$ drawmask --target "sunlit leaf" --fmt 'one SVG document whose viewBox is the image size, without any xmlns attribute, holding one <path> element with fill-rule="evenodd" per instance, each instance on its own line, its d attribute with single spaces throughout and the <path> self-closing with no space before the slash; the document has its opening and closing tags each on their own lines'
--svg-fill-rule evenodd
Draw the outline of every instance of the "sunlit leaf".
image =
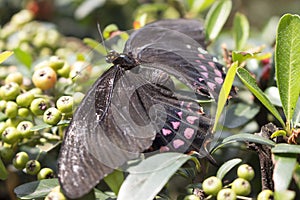
<svg viewBox="0 0 300 200">
<path fill-rule="evenodd" d="M 270 138 L 274 138 L 280 136 L 286 136 L 287 134 L 288 133 L 284 130 L 278 130 L 273 133 L 272 134 L 270 137 Z"/>
<path fill-rule="evenodd" d="M 270 140 L 260 136 L 251 134 L 243 133 L 239 134 L 237 134 L 227 137 L 221 142 L 227 144 L 225 143 L 238 142 L 251 142 L 259 144 L 271 146 L 271 147 L 275 146 L 276 143 Z"/>
<path fill-rule="evenodd" d="M 249 36 L 249 32 L 250 28 L 249 23 L 246 16 L 239 12 L 235 14 L 233 25 L 233 33 L 235 44 L 235 48 L 236 50 L 240 50 L 243 49 L 247 41 Z"/>
<path fill-rule="evenodd" d="M 106 55 L 107 53 L 107 51 L 105 47 L 97 41 L 93 39 L 89 38 L 85 38 L 84 37 L 83 42 L 94 50 L 101 54 L 102 55 Z"/>
<path fill-rule="evenodd" d="M 297 15 L 285 14 L 280 20 L 277 31 L 276 47 L 275 52 L 275 63 L 276 75 L 277 83 L 281 100 L 286 117 L 288 128 L 293 115 L 299 95 L 300 89 L 300 55 L 299 57 L 300 51 L 300 17 Z"/>
<path fill-rule="evenodd" d="M 171 177 L 185 162 L 192 157 L 184 154 L 176 153 L 169 152 L 155 155 L 148 158 L 143 161 L 136 166 L 132 167 L 128 170 L 130 173 L 122 185 L 118 195 L 118 200 L 142 200 L 152 200 L 157 194 L 164 186 Z"/>
<path fill-rule="evenodd" d="M 282 125 L 283 126 L 285 126 L 285 124 L 279 113 L 272 103 L 270 101 L 265 95 L 261 89 L 258 86 L 255 79 L 251 76 L 249 72 L 243 68 L 239 68 L 237 73 L 238 75 L 238 76 L 244 84 L 256 97 L 276 118 Z"/>
<path fill-rule="evenodd" d="M 215 131 L 220 117 L 224 107 L 227 101 L 229 93 L 230 93 L 232 86 L 236 73 L 238 65 L 238 63 L 236 62 L 232 64 L 227 73 L 223 84 L 221 90 L 219 94 L 218 102 L 216 114 L 215 121 L 213 128 L 213 132 Z"/>
<path fill-rule="evenodd" d="M 230 0 L 221 0 L 216 2 L 215 2 L 211 8 L 210 9 L 206 17 L 205 24 L 206 34 L 206 38 L 210 41 L 212 41 L 217 38 L 231 11 L 232 5 L 232 1 Z"/>
<path fill-rule="evenodd" d="M 283 191 L 275 191 L 274 194 L 274 200 L 294 200 L 296 195 L 295 191 L 287 190 Z"/>
<path fill-rule="evenodd" d="M 288 155 L 287 156 L 283 155 L 275 155 L 275 165 L 273 173 L 274 187 L 275 191 L 283 191 L 287 190 L 289 186 L 292 179 L 292 175 L 297 162 L 297 160 L 296 156 L 292 156 Z"/>
<path fill-rule="evenodd" d="M 3 62 L 13 54 L 13 52 L 11 51 L 5 51 L 1 53 L 0 56 L 0 64 Z"/>
<path fill-rule="evenodd" d="M 116 170 L 115 171 L 104 178 L 105 183 L 109 186 L 112 191 L 117 195 L 122 184 L 124 180 L 124 176 L 122 171 Z"/>
<path fill-rule="evenodd" d="M 216 176 L 220 179 L 222 180 L 229 171 L 237 165 L 242 162 L 242 160 L 238 158 L 234 158 L 236 159 L 232 159 L 226 162 L 218 169 L 217 174 Z"/>
<path fill-rule="evenodd" d="M 17 48 L 15 49 L 14 50 L 14 54 L 17 59 L 24 65 L 28 68 L 30 68 L 32 64 L 32 58 L 31 54 L 27 52 L 22 50 L 23 49 Z"/>
</svg>

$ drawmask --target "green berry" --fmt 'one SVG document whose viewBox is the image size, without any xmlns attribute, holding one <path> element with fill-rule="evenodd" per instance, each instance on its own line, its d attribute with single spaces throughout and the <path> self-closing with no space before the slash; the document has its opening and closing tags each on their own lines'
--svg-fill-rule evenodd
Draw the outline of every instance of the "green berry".
<svg viewBox="0 0 300 200">
<path fill-rule="evenodd" d="M 16 128 L 14 127 L 8 127 L 3 131 L 2 136 L 2 140 L 7 143 L 9 144 L 13 144 L 18 141 L 18 140 L 20 136 Z"/>
<path fill-rule="evenodd" d="M 62 68 L 58 70 L 57 69 L 57 74 L 62 77 L 68 78 L 70 73 L 71 68 L 69 64 L 66 62 L 65 62 L 64 66 Z"/>
<path fill-rule="evenodd" d="M 218 192 L 217 196 L 217 200 L 236 200 L 237 196 L 236 198 L 236 194 L 232 189 L 226 188 L 227 189 L 222 189 Z"/>
<path fill-rule="evenodd" d="M 203 191 L 208 195 L 213 195 L 213 196 L 217 195 L 217 194 L 222 188 L 222 183 L 220 179 L 214 176 L 212 176 L 208 178 L 203 181 L 202 186 Z"/>
<path fill-rule="evenodd" d="M 19 123 L 17 127 L 17 129 L 20 134 L 22 138 L 29 138 L 33 135 L 33 131 L 29 130 L 33 127 L 33 123 L 29 121 L 23 121 Z"/>
<path fill-rule="evenodd" d="M 28 116 L 29 116 L 30 113 L 28 108 L 19 108 L 18 111 L 18 116 L 25 118 Z"/>
<path fill-rule="evenodd" d="M 64 66 L 65 63 L 64 60 L 63 60 L 56 56 L 51 56 L 53 57 L 50 57 L 49 63 L 48 63 L 51 68 L 56 71 L 60 69 Z"/>
<path fill-rule="evenodd" d="M 26 93 L 23 93 L 17 96 L 16 101 L 18 105 L 22 107 L 26 107 L 30 106 L 31 103 L 34 99 L 34 94 L 29 92 L 24 92 Z"/>
<path fill-rule="evenodd" d="M 37 179 L 40 180 L 45 179 L 49 179 L 54 178 L 54 173 L 52 169 L 48 168 L 42 168 L 39 172 L 37 176 Z"/>
<path fill-rule="evenodd" d="M 34 115 L 42 115 L 49 107 L 49 103 L 46 99 L 42 98 L 39 98 L 35 99 L 31 102 L 30 109 Z"/>
<path fill-rule="evenodd" d="M 0 112 L 4 111 L 5 110 L 7 101 L 3 100 L 0 100 Z"/>
<path fill-rule="evenodd" d="M 6 105 L 5 114 L 8 118 L 15 118 L 17 116 L 18 112 L 18 106 L 15 102 L 11 101 L 8 101 Z"/>
<path fill-rule="evenodd" d="M 47 90 L 54 87 L 55 84 L 57 80 L 57 76 L 55 71 L 50 67 L 43 67 L 45 68 L 38 69 L 35 71 L 32 77 L 32 80 L 35 86 L 43 90 Z"/>
<path fill-rule="evenodd" d="M 6 125 L 9 126 L 13 127 L 17 127 L 17 126 L 22 120 L 20 118 L 16 117 L 17 118 L 10 118 L 6 120 Z"/>
<path fill-rule="evenodd" d="M 7 146 L 2 146 L 0 149 L 0 154 L 3 161 L 7 163 L 11 162 L 12 159 L 14 155 L 14 152 L 12 148 Z"/>
<path fill-rule="evenodd" d="M 243 178 L 249 181 L 250 181 L 254 178 L 255 174 L 254 170 L 250 165 L 246 164 L 243 164 L 239 166 L 237 170 L 237 174 L 239 178 Z"/>
<path fill-rule="evenodd" d="M 0 136 L 2 136 L 3 131 L 7 128 L 7 124 L 4 122 L 0 122 Z"/>
<path fill-rule="evenodd" d="M 29 161 L 29 157 L 27 153 L 25 152 L 20 152 L 16 154 L 13 160 L 13 164 L 16 169 L 23 169 L 28 161 Z"/>
<path fill-rule="evenodd" d="M 249 195 L 251 192 L 251 186 L 249 182 L 249 181 L 246 180 L 242 178 L 238 178 L 236 179 L 232 182 L 232 186 L 231 186 L 233 191 L 238 195 L 245 196 Z"/>
<path fill-rule="evenodd" d="M 43 118 L 44 122 L 51 125 L 55 125 L 60 121 L 62 116 L 60 111 L 57 109 L 53 107 L 52 107 L 48 109 L 44 112 Z"/>
<path fill-rule="evenodd" d="M 35 175 L 40 171 L 41 167 L 40 163 L 36 160 L 31 160 L 27 162 L 25 168 L 25 172 L 30 175 Z"/>
<path fill-rule="evenodd" d="M 53 199 L 58 200 L 65 200 L 67 199 L 64 195 L 60 190 L 60 187 L 58 186 L 56 187 L 46 196 L 44 200 L 55 200 Z"/>
<path fill-rule="evenodd" d="M 33 94 L 35 96 L 36 95 L 40 95 L 44 92 L 39 88 L 34 88 L 28 91 L 28 92 Z"/>
<path fill-rule="evenodd" d="M 257 197 L 257 200 L 272 200 L 274 199 L 274 195 L 273 191 L 269 190 L 264 190 L 260 192 Z"/>
<path fill-rule="evenodd" d="M 188 195 L 186 196 L 185 196 L 183 200 L 200 200 L 200 198 L 198 196 L 194 195 Z"/>
<path fill-rule="evenodd" d="M 59 111 L 61 111 L 63 113 L 68 113 L 72 112 L 73 108 L 73 97 L 71 96 L 62 96 L 57 100 L 56 105 Z"/>
<path fill-rule="evenodd" d="M 3 99 L 8 101 L 11 100 L 15 100 L 18 95 L 19 95 L 21 90 L 20 91 L 20 86 L 16 83 L 15 82 L 11 82 L 11 83 L 6 84 L 2 86 L 1 85 L 0 91 L 0 95 Z"/>
<path fill-rule="evenodd" d="M 20 85 L 23 83 L 23 75 L 19 72 L 15 72 L 8 74 L 8 75 L 5 79 L 5 83 L 7 84 L 13 82 L 14 82 Z"/>
</svg>

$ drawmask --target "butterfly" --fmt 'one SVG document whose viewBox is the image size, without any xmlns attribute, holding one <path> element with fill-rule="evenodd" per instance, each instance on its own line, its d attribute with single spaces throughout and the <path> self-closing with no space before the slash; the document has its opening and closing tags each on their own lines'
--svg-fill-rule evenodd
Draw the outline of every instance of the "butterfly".
<svg viewBox="0 0 300 200">
<path fill-rule="evenodd" d="M 60 151 L 58 162 L 58 178 L 63 191 L 68 198 L 78 198 L 89 192 L 105 176 L 128 161 L 137 158 L 144 152 L 153 152 L 176 151 L 184 153 L 190 150 L 199 150 L 204 138 L 208 135 L 212 119 L 203 109 L 197 101 L 201 96 L 216 100 L 225 76 L 222 70 L 222 66 L 210 55 L 205 50 L 205 35 L 202 24 L 198 20 L 177 19 L 175 20 L 162 20 L 149 24 L 138 30 L 134 31 L 126 42 L 123 53 L 119 53 L 112 51 L 107 55 L 106 60 L 113 65 L 98 78 L 89 90 L 75 112 L 72 120 L 66 131 Z M 188 90 L 178 89 L 174 82 L 174 78 L 183 84 Z"/>
</svg>

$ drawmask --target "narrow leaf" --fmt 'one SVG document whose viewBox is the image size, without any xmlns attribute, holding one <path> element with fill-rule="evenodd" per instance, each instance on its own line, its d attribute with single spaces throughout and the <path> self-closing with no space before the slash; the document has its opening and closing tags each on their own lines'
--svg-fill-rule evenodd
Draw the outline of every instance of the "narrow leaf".
<svg viewBox="0 0 300 200">
<path fill-rule="evenodd" d="M 279 113 L 272 103 L 270 101 L 265 95 L 261 89 L 258 86 L 255 79 L 253 78 L 247 70 L 243 68 L 239 68 L 237 73 L 238 75 L 238 76 L 244 84 L 256 97 L 276 118 L 282 125 L 284 128 L 285 126 L 285 124 Z"/>
<path fill-rule="evenodd" d="M 295 168 L 293 177 L 295 181 L 296 186 L 297 184 L 298 189 L 300 189 L 300 166 L 298 163 L 297 166 Z"/>
<path fill-rule="evenodd" d="M 9 57 L 14 53 L 11 51 L 5 51 L 1 53 L 0 56 L 0 64 L 5 61 L 8 57 Z"/>
<path fill-rule="evenodd" d="M 277 83 L 279 91 L 280 97 L 286 117 L 288 128 L 289 129 L 290 120 L 292 119 L 293 115 L 299 95 L 300 89 L 300 55 L 299 57 L 300 49 L 300 17 L 297 15 L 285 14 L 280 20 L 277 30 L 277 34 L 275 54 L 275 66 Z"/>
<path fill-rule="evenodd" d="M 116 170 L 115 171 L 104 178 L 105 183 L 109 186 L 112 191 L 117 195 L 122 184 L 124 180 L 124 175 L 122 171 Z"/>
<path fill-rule="evenodd" d="M 216 113 L 215 122 L 213 128 L 213 132 L 215 131 L 220 117 L 224 107 L 227 101 L 229 93 L 230 93 L 232 86 L 236 73 L 238 65 L 238 63 L 236 62 L 234 62 L 229 69 L 226 76 L 220 92 L 219 95 L 217 109 Z"/>
<path fill-rule="evenodd" d="M 37 181 L 26 183 L 15 188 L 14 191 L 17 197 L 21 199 L 33 199 L 45 197 L 53 188 L 59 185 L 58 180 L 56 179 L 44 179 L 46 180 Z"/>
<path fill-rule="evenodd" d="M 289 186 L 292 179 L 293 172 L 296 165 L 297 160 L 296 156 L 283 156 L 275 155 L 275 160 L 276 160 L 273 174 L 274 186 L 275 191 L 283 191 L 287 190 Z"/>
<path fill-rule="evenodd" d="M 93 39 L 89 38 L 85 38 L 84 37 L 83 42 L 90 47 L 95 50 L 102 55 L 106 55 L 107 53 L 106 48 L 101 44 L 97 41 Z"/>
<path fill-rule="evenodd" d="M 300 145 L 296 145 L 281 143 L 283 144 L 278 144 L 274 147 L 271 149 L 272 153 L 283 153 L 296 154 L 300 154 Z"/>
<path fill-rule="evenodd" d="M 6 180 L 8 176 L 8 173 L 4 164 L 2 161 L 1 157 L 0 160 L 0 179 L 2 180 Z"/>
<path fill-rule="evenodd" d="M 216 176 L 220 179 L 222 180 L 229 171 L 237 165 L 242 162 L 242 160 L 238 158 L 234 159 L 233 159 L 226 162 L 218 169 L 217 174 Z"/>
<path fill-rule="evenodd" d="M 248 39 L 249 35 L 249 31 L 250 27 L 249 28 L 249 23 L 246 16 L 238 12 L 238 13 L 235 14 L 233 25 L 233 33 L 235 44 L 236 51 L 237 50 L 239 50 L 243 49 Z"/>
<path fill-rule="evenodd" d="M 206 34 L 206 38 L 210 41 L 212 41 L 217 38 L 217 37 L 226 21 L 230 13 L 232 6 L 232 1 L 230 0 L 220 0 L 213 4 L 213 5 L 210 9 L 206 17 L 205 24 Z"/>
<path fill-rule="evenodd" d="M 128 170 L 130 173 L 122 185 L 118 195 L 118 200 L 153 200 L 157 193 L 161 190 L 171 177 L 185 162 L 192 157 L 184 154 L 176 153 L 169 152 L 155 155 L 148 158 L 143 161 L 136 166 L 132 167 Z"/>
<path fill-rule="evenodd" d="M 23 49 L 17 48 L 15 49 L 14 50 L 14 54 L 15 56 L 18 60 L 19 61 L 28 68 L 30 68 L 32 63 L 32 58 L 31 54 L 27 52 L 22 50 Z"/>
<path fill-rule="evenodd" d="M 43 129 L 52 127 L 53 126 L 45 123 L 31 127 L 30 131 L 35 131 L 42 130 Z"/>
<path fill-rule="evenodd" d="M 284 130 L 278 130 L 273 133 L 272 134 L 270 137 L 270 138 L 274 138 L 280 136 L 286 136 L 287 134 L 288 133 Z"/>
<path fill-rule="evenodd" d="M 265 145 L 271 146 L 271 147 L 275 146 L 276 143 L 270 140 L 257 135 L 250 134 L 244 133 L 240 134 L 238 134 L 230 136 L 224 139 L 222 142 L 223 143 L 238 142 L 251 142 L 260 144 Z"/>
</svg>

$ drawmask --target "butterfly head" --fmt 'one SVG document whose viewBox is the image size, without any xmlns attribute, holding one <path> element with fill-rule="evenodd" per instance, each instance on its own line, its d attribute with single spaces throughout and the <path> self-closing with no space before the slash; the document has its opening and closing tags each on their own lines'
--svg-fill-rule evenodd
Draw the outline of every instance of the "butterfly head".
<svg viewBox="0 0 300 200">
<path fill-rule="evenodd" d="M 138 65 L 138 64 L 131 54 L 126 54 L 122 53 L 120 54 L 113 50 L 111 51 L 110 51 L 106 57 L 106 62 L 109 63 L 113 63 L 114 65 L 118 65 L 123 68 L 123 69 L 128 70 Z"/>
</svg>

